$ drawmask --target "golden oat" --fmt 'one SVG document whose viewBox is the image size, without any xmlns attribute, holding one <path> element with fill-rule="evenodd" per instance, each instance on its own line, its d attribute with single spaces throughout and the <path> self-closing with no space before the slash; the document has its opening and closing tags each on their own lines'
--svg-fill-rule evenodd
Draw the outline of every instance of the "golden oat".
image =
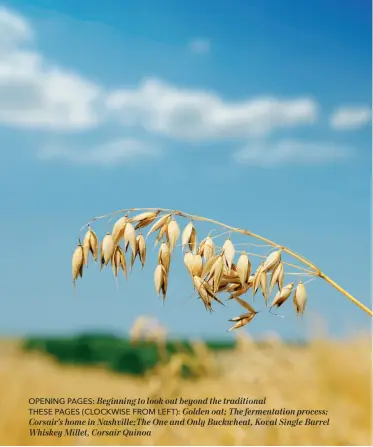
<svg viewBox="0 0 373 447">
<path fill-rule="evenodd" d="M 260 286 L 266 305 L 267 305 L 268 296 L 267 283 L 267 276 L 266 272 L 262 268 L 259 278 Z"/>
<path fill-rule="evenodd" d="M 235 253 L 235 249 L 233 244 L 230 239 L 231 238 L 228 238 L 223 245 L 224 261 L 228 271 L 230 271 L 234 257 Z"/>
<path fill-rule="evenodd" d="M 194 257 L 192 253 L 188 251 L 187 251 L 184 256 L 184 263 L 188 271 L 192 276 L 193 278 L 193 272 L 192 274 L 193 268 L 193 261 Z"/>
<path fill-rule="evenodd" d="M 201 255 L 197 254 L 195 255 L 191 255 L 193 256 L 192 263 L 191 267 L 192 275 L 195 276 L 201 277 L 203 269 L 203 263 Z"/>
<path fill-rule="evenodd" d="M 198 252 L 204 259 L 206 262 L 215 255 L 215 246 L 213 241 L 211 237 L 207 236 L 201 243 L 199 247 Z"/>
<path fill-rule="evenodd" d="M 79 276 L 81 277 L 83 276 L 84 256 L 83 247 L 80 240 L 79 241 L 78 245 L 76 248 L 73 254 L 72 259 L 72 277 L 74 288 L 75 286 L 76 280 Z"/>
<path fill-rule="evenodd" d="M 166 297 L 168 280 L 167 273 L 163 265 L 159 264 L 158 264 L 155 270 L 154 274 L 154 278 L 155 288 L 158 296 L 162 291 L 163 299 L 164 301 Z"/>
<path fill-rule="evenodd" d="M 282 288 L 276 295 L 271 305 L 271 308 L 276 306 L 279 307 L 286 301 L 291 294 L 292 290 L 293 290 L 294 282 L 292 282 Z"/>
<path fill-rule="evenodd" d="M 119 245 L 117 245 L 111 260 L 112 268 L 115 277 L 117 277 L 120 268 L 123 272 L 124 275 L 127 279 L 127 274 L 126 261 L 124 253 L 122 249 Z"/>
<path fill-rule="evenodd" d="M 272 271 L 272 274 L 270 284 L 270 294 L 271 294 L 276 284 L 278 285 L 278 289 L 281 290 L 282 287 L 283 289 L 284 275 L 284 266 L 282 262 L 280 262 L 276 268 Z"/>
<path fill-rule="evenodd" d="M 146 261 L 146 255 L 147 253 L 146 248 L 146 244 L 145 239 L 142 234 L 140 234 L 136 237 L 137 245 L 137 249 L 139 256 L 142 266 L 143 269 Z"/>
<path fill-rule="evenodd" d="M 211 301 L 211 297 L 208 293 L 201 278 L 197 276 L 193 276 L 193 279 L 194 285 L 205 306 L 205 308 L 211 312 L 212 310 Z"/>
<path fill-rule="evenodd" d="M 106 265 L 107 265 L 111 259 L 112 256 L 114 252 L 115 246 L 114 241 L 112 235 L 108 232 L 107 232 L 102 241 L 101 246 L 101 262 L 103 261 L 105 266 Z"/>
<path fill-rule="evenodd" d="M 88 226 L 88 230 L 85 235 L 83 241 L 83 246 L 84 262 L 87 267 L 88 267 L 89 252 L 90 253 L 91 253 L 95 262 L 97 262 L 98 256 L 98 239 L 94 231 L 89 227 Z"/>
<path fill-rule="evenodd" d="M 136 232 L 135 228 L 133 226 L 130 222 L 127 222 L 124 229 L 124 238 L 126 242 L 126 247 L 127 249 L 128 245 L 130 246 L 134 256 L 136 256 L 137 251 Z"/>
<path fill-rule="evenodd" d="M 137 222 L 136 227 L 135 225 L 135 230 L 138 230 L 143 228 L 147 226 L 153 222 L 156 218 L 159 215 L 160 211 L 155 211 L 157 212 L 144 212 L 137 215 L 129 219 L 130 222 Z"/>
<path fill-rule="evenodd" d="M 248 324 L 254 318 L 256 314 L 254 313 L 246 313 L 231 319 L 228 321 L 236 322 L 236 324 L 229 329 L 228 328 L 228 332 L 242 327 Z"/>
<path fill-rule="evenodd" d="M 168 243 L 162 242 L 158 254 L 158 263 L 162 265 L 167 273 L 169 272 L 171 258 L 170 255 L 170 250 L 167 244 Z"/>
<path fill-rule="evenodd" d="M 242 286 L 245 286 L 249 279 L 251 271 L 251 264 L 248 257 L 246 253 L 244 253 L 246 252 L 242 253 L 238 260 L 237 265 L 237 273 L 240 280 Z"/>
<path fill-rule="evenodd" d="M 264 263 L 263 261 L 256 271 L 254 275 L 253 282 L 253 296 L 255 296 L 260 285 L 261 275 L 263 269 Z"/>
<path fill-rule="evenodd" d="M 165 225 L 167 225 L 171 218 L 172 213 L 168 213 L 157 220 L 151 228 L 148 233 L 146 238 L 147 238 L 154 232 L 160 229 Z"/>
<path fill-rule="evenodd" d="M 307 294 L 306 289 L 302 281 L 299 281 L 299 283 L 295 289 L 293 301 L 296 312 L 298 316 L 302 317 L 306 306 L 307 300 Z"/>
<path fill-rule="evenodd" d="M 281 261 L 281 251 L 279 250 L 274 252 L 273 252 L 268 256 L 264 262 L 262 269 L 265 273 L 269 272 L 276 268 L 277 266 Z"/>
<path fill-rule="evenodd" d="M 172 219 L 170 223 L 168 224 L 167 229 L 167 235 L 169 243 L 171 253 L 174 249 L 176 245 L 176 243 L 180 236 L 180 230 L 178 225 L 175 219 Z"/>
<path fill-rule="evenodd" d="M 124 235 L 124 233 L 125 227 L 128 221 L 128 217 L 127 216 L 123 216 L 116 221 L 113 226 L 112 233 L 112 234 L 114 245 L 117 245 L 120 240 Z"/>
<path fill-rule="evenodd" d="M 186 226 L 183 231 L 182 236 L 182 247 L 183 249 L 188 245 L 192 253 L 195 254 L 196 250 L 197 241 L 196 238 L 196 231 L 192 221 L 190 221 Z"/>
</svg>

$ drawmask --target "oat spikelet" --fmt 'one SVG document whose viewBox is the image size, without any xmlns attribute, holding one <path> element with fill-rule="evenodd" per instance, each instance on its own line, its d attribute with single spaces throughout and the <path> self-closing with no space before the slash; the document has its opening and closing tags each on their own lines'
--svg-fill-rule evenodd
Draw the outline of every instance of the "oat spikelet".
<svg viewBox="0 0 373 447">
<path fill-rule="evenodd" d="M 168 243 L 162 242 L 158 254 L 158 263 L 162 265 L 167 273 L 169 272 L 171 256 L 170 258 L 170 250 L 167 244 Z"/>
<path fill-rule="evenodd" d="M 296 288 L 294 294 L 293 302 L 296 312 L 296 314 L 300 317 L 302 317 L 306 306 L 307 300 L 307 292 L 305 287 L 302 281 L 299 281 L 299 283 Z"/>
<path fill-rule="evenodd" d="M 205 308 L 211 312 L 212 311 L 211 302 L 211 297 L 208 293 L 203 282 L 201 278 L 197 276 L 193 276 L 193 282 L 196 289 L 205 306 Z"/>
<path fill-rule="evenodd" d="M 217 260 L 215 262 L 212 267 L 208 276 L 208 280 L 212 278 L 213 280 L 213 291 L 216 293 L 219 289 L 220 283 L 223 275 L 224 267 L 224 261 L 222 256 L 218 256 Z"/>
<path fill-rule="evenodd" d="M 98 248 L 99 244 L 98 242 L 98 238 L 96 234 L 93 230 L 93 229 L 89 227 L 90 237 L 90 250 L 95 261 L 96 263 L 98 259 Z"/>
<path fill-rule="evenodd" d="M 127 216 L 123 216 L 116 221 L 113 226 L 112 232 L 112 236 L 114 243 L 114 245 L 117 245 L 122 237 L 124 236 L 124 231 L 128 220 Z"/>
<path fill-rule="evenodd" d="M 231 238 L 228 238 L 223 245 L 224 259 L 228 272 L 231 270 L 232 264 L 234 257 L 235 253 L 235 249 L 233 244 L 230 239 Z"/>
<path fill-rule="evenodd" d="M 133 226 L 130 222 L 127 222 L 124 229 L 124 238 L 131 248 L 132 251 L 134 256 L 136 256 L 137 252 L 136 232 L 136 231 Z"/>
<path fill-rule="evenodd" d="M 275 296 L 270 308 L 275 307 L 275 306 L 280 307 L 288 298 L 291 294 L 293 289 L 294 283 L 295 282 L 292 282 L 282 288 Z"/>
<path fill-rule="evenodd" d="M 267 281 L 267 275 L 262 268 L 259 279 L 261 291 L 265 301 L 266 305 L 267 305 L 268 296 Z"/>
<path fill-rule="evenodd" d="M 112 268 L 115 278 L 116 276 L 117 278 L 119 269 L 123 271 L 124 276 L 127 278 L 127 274 L 126 261 L 124 253 L 122 249 L 119 245 L 117 245 L 111 260 Z"/>
<path fill-rule="evenodd" d="M 254 313 L 248 312 L 250 313 L 246 313 L 234 318 L 230 319 L 229 321 L 235 322 L 236 324 L 229 329 L 228 328 L 228 332 L 242 327 L 246 325 L 255 317 L 256 313 Z"/>
<path fill-rule="evenodd" d="M 170 220 L 171 216 L 171 214 L 166 214 L 158 219 L 153 225 L 149 231 L 146 237 L 146 239 L 153 233 L 161 228 L 166 224 L 167 225 Z"/>
<path fill-rule="evenodd" d="M 146 244 L 145 239 L 142 234 L 139 234 L 136 239 L 137 243 L 137 247 L 140 260 L 141 264 L 143 269 L 146 261 L 146 253 L 147 255 L 146 248 Z"/>
<path fill-rule="evenodd" d="M 183 249 L 188 245 L 193 254 L 194 252 L 195 254 L 197 242 L 196 237 L 196 231 L 192 221 L 190 221 L 186 226 L 183 231 L 182 236 L 182 247 Z"/>
<path fill-rule="evenodd" d="M 188 251 L 187 251 L 184 256 L 184 263 L 189 273 L 193 276 L 192 272 L 193 262 L 194 257 L 192 253 Z"/>
<path fill-rule="evenodd" d="M 253 282 L 253 296 L 255 296 L 260 285 L 260 279 L 264 263 L 263 261 L 256 271 L 254 275 Z"/>
<path fill-rule="evenodd" d="M 160 210 L 155 212 L 143 212 L 129 219 L 130 222 L 137 223 L 135 227 L 135 230 L 139 230 L 139 229 L 143 228 L 152 223 L 159 214 Z"/>
<path fill-rule="evenodd" d="M 167 272 L 163 266 L 164 265 L 158 264 L 155 270 L 154 274 L 154 278 L 155 288 L 158 296 L 162 291 L 163 299 L 164 301 L 166 297 L 166 296 L 168 280 L 167 276 Z"/>
<path fill-rule="evenodd" d="M 272 252 L 265 260 L 262 268 L 265 273 L 269 272 L 275 269 L 281 261 L 281 250 L 277 250 L 279 251 Z"/>
<path fill-rule="evenodd" d="M 167 228 L 167 235 L 169 243 L 171 253 L 174 249 L 176 245 L 176 243 L 180 236 L 180 230 L 178 225 L 175 219 L 172 219 L 168 225 Z"/>
<path fill-rule="evenodd" d="M 280 291 L 283 286 L 284 276 L 284 266 L 282 262 L 281 261 L 278 265 L 272 272 L 270 284 L 270 288 L 269 293 L 271 294 L 276 284 L 277 284 Z"/>
<path fill-rule="evenodd" d="M 191 268 L 192 275 L 195 276 L 201 277 L 201 276 L 203 269 L 203 263 L 201 255 L 197 254 L 195 255 L 191 255 L 193 256 Z"/>
<path fill-rule="evenodd" d="M 83 276 L 84 256 L 83 247 L 79 239 L 79 243 L 78 245 L 74 251 L 72 258 L 72 277 L 74 288 L 77 279 L 80 275 L 81 278 Z"/>
<path fill-rule="evenodd" d="M 237 263 L 237 273 L 240 280 L 242 286 L 246 285 L 249 279 L 251 271 L 251 264 L 248 257 L 246 253 L 242 253 Z"/>
<path fill-rule="evenodd" d="M 210 236 L 207 236 L 201 243 L 198 250 L 198 254 L 199 254 L 203 257 L 206 262 L 212 257 L 214 256 L 215 252 L 215 246 L 213 240 Z"/>
<path fill-rule="evenodd" d="M 104 237 L 101 244 L 101 263 L 104 263 L 104 265 L 107 265 L 111 259 L 112 256 L 114 252 L 115 246 L 112 235 L 108 232 Z"/>
<path fill-rule="evenodd" d="M 206 263 L 203 268 L 203 270 L 201 276 L 202 278 L 206 278 L 206 276 L 210 273 L 211 269 L 216 261 L 220 256 L 221 255 L 218 255 L 211 257 Z"/>
<path fill-rule="evenodd" d="M 91 243 L 92 233 L 89 227 L 88 230 L 85 235 L 83 239 L 83 248 L 84 264 L 88 267 L 89 255 L 90 251 L 93 255 L 94 252 L 91 246 Z"/>
</svg>

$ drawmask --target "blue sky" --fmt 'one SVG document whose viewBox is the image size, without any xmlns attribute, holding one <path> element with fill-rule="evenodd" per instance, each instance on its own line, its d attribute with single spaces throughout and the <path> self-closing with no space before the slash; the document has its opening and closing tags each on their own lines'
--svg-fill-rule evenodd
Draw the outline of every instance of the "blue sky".
<svg viewBox="0 0 373 447">
<path fill-rule="evenodd" d="M 71 284 L 71 258 L 81 226 L 94 216 L 121 208 L 142 207 L 165 207 L 202 215 L 256 232 L 305 255 L 365 304 L 370 305 L 371 249 L 370 229 L 371 185 L 371 1 L 359 0 L 316 0 L 312 2 L 260 0 L 225 2 L 163 0 L 91 1 L 12 1 L 0 4 L 0 135 L 2 155 L 0 185 L 2 249 L 2 310 L 0 314 L 0 331 L 4 336 L 37 333 L 69 333 L 95 329 L 125 333 L 138 315 L 153 314 L 176 336 L 234 337 L 224 332 L 229 326 L 228 319 L 242 312 L 237 302 L 208 315 L 194 295 L 179 250 L 175 255 L 168 296 L 164 307 L 154 293 L 153 279 L 156 251 L 142 273 L 136 270 L 127 283 L 120 281 L 118 293 L 110 271 L 88 268 L 74 295 Z M 297 323 L 290 299 L 283 311 L 284 319 L 261 313 L 245 330 L 258 338 L 273 330 L 287 338 L 305 338 L 322 320 L 330 333 L 337 337 L 370 328 L 370 318 L 327 285 L 315 280 L 308 285 L 308 312 L 301 326 Z M 107 227 L 102 223 L 96 227 L 101 238 Z M 204 226 L 202 237 L 211 229 Z M 263 307 L 258 295 L 257 308 Z"/>
</svg>

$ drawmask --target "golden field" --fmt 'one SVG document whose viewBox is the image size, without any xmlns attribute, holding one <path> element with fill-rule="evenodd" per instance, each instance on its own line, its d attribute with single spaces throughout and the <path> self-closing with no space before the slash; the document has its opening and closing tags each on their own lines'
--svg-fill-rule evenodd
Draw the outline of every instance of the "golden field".
<svg viewBox="0 0 373 447">
<path fill-rule="evenodd" d="M 112 373 L 103 369 L 61 365 L 43 354 L 23 352 L 17 341 L 0 341 L 0 445 L 346 445 L 372 445 L 372 363 L 371 340 L 368 334 L 348 341 L 314 340 L 306 347 L 290 347 L 274 337 L 265 348 L 260 348 L 246 335 L 240 333 L 235 350 L 214 355 L 198 342 L 195 346 L 197 356 L 192 365 L 199 374 L 199 379 L 181 379 L 178 374 L 179 368 L 185 354 L 175 355 L 167 364 L 160 366 L 142 379 Z M 244 397 L 257 398 L 266 397 L 266 408 L 310 409 L 328 409 L 329 426 L 222 426 L 198 427 L 184 426 L 152 427 L 152 435 L 148 437 L 86 437 L 82 436 L 55 438 L 47 437 L 30 437 L 29 432 L 28 398 L 33 397 L 59 397 L 65 396 L 116 398 L 133 397 L 233 398 Z M 203 408 L 217 408 L 208 405 Z"/>
</svg>

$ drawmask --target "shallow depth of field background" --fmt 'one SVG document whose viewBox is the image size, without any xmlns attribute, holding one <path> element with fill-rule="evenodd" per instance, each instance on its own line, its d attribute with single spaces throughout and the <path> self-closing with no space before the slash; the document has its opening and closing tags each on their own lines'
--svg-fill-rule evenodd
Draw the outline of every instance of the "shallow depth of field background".
<svg viewBox="0 0 373 447">
<path fill-rule="evenodd" d="M 298 324 L 291 299 L 281 309 L 285 319 L 263 312 L 242 330 L 228 334 L 229 320 L 244 311 L 232 300 L 209 315 L 195 296 L 178 247 L 173 257 L 166 303 L 156 297 L 152 278 L 157 259 L 152 238 L 144 271 L 137 262 L 128 282 L 120 275 L 118 291 L 111 270 L 90 264 L 74 293 L 71 283 L 71 256 L 81 234 L 78 230 L 93 217 L 126 207 L 164 207 L 206 217 L 262 235 L 303 255 L 367 306 L 371 308 L 372 54 L 372 9 L 371 0 L 244 0 L 238 1 L 113 0 L 0 0 L 0 230 L 1 238 L 0 345 L 0 445 L 72 444 L 231 445 L 371 445 L 372 318 L 327 284 L 318 280 L 306 284 L 309 298 L 303 324 Z M 152 439 L 72 439 L 28 438 L 28 397 L 61 395 L 100 396 L 267 397 L 268 407 L 328 409 L 332 425 L 319 427 L 222 427 L 155 429 Z M 133 345 L 138 316 L 153 315 L 165 329 L 153 328 L 158 341 Z M 106 219 L 91 225 L 101 240 L 111 226 Z M 199 243 L 211 231 L 221 232 L 207 223 L 196 230 Z M 259 291 L 254 309 L 266 310 Z M 267 255 L 269 247 L 247 249 Z M 245 242 L 232 235 L 233 244 Z M 260 260 L 252 256 L 254 270 Z"/>
<path fill-rule="evenodd" d="M 308 343 L 287 344 L 273 334 L 260 342 L 256 342 L 244 331 L 239 331 L 233 345 L 216 342 L 169 342 L 161 327 L 153 326 L 146 331 L 146 321 L 139 319 L 134 324 L 131 339 L 121 340 L 114 337 L 93 334 L 69 339 L 35 339 L 28 341 L 2 340 L 0 360 L 0 439 L 2 445 L 230 445 L 370 445 L 372 433 L 371 383 L 372 368 L 370 334 L 362 334 L 352 339 L 335 341 L 319 336 Z M 229 398 L 245 397 L 258 398 L 267 396 L 267 408 L 328 409 L 331 426 L 287 427 L 154 427 L 151 438 L 97 438 L 68 438 L 28 437 L 28 398 L 43 397 L 67 396 L 116 398 L 131 397 L 173 397 L 196 398 L 206 397 Z"/>
</svg>

